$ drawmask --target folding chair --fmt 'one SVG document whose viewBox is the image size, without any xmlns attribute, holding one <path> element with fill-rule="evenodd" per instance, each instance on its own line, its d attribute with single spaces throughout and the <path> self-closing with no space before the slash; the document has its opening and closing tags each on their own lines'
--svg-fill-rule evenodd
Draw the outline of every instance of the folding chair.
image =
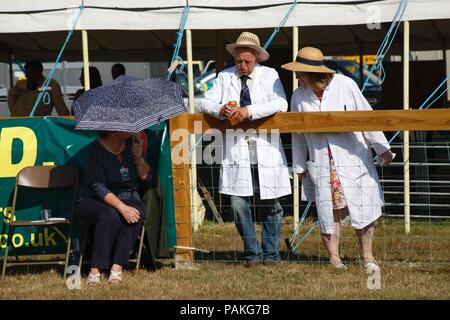
<svg viewBox="0 0 450 320">
<path fill-rule="evenodd" d="M 142 252 L 144 246 L 145 228 L 143 223 L 141 231 L 138 237 L 138 245 L 136 258 L 132 258 L 128 261 L 136 264 L 135 265 L 134 274 L 138 274 L 137 273 L 140 267 L 141 262 Z M 83 263 L 84 256 L 86 252 L 87 243 L 90 241 L 89 236 L 88 238 L 89 228 L 94 227 L 94 225 L 92 224 L 85 224 L 84 227 L 82 246 L 81 246 L 78 269 L 81 270 Z M 85 261 L 84 263 L 86 264 L 90 263 Z"/>
<path fill-rule="evenodd" d="M 145 227 L 143 223 L 142 227 L 141 232 L 138 238 L 139 243 L 138 247 L 137 254 L 136 258 L 132 259 L 129 259 L 129 262 L 132 262 L 136 264 L 135 267 L 135 273 L 136 275 L 140 267 L 142 252 L 144 245 L 145 231 Z"/>
<path fill-rule="evenodd" d="M 76 168 L 72 166 L 64 165 L 66 166 L 32 166 L 24 168 L 17 174 L 12 206 L 12 212 L 16 219 L 9 222 L 9 229 L 7 241 L 3 259 L 2 280 L 6 272 L 6 268 L 10 266 L 25 265 L 42 265 L 53 264 L 64 265 L 64 279 L 66 278 L 70 247 L 71 243 L 72 220 L 78 185 L 78 172 Z M 15 255 L 17 262 L 8 262 L 9 251 L 14 252 L 14 248 L 12 240 L 14 233 L 15 227 L 48 227 L 52 228 L 65 238 L 67 246 L 64 260 L 48 261 L 19 262 L 18 255 Z M 15 216 L 17 204 L 18 196 L 23 188 L 30 188 L 43 190 L 72 189 L 72 194 L 70 206 L 66 214 L 69 218 L 62 218 L 52 221 L 50 218 L 48 221 L 42 220 L 31 221 L 27 220 L 20 220 Z M 58 227 L 63 225 L 67 225 L 69 230 L 66 236 Z"/>
</svg>

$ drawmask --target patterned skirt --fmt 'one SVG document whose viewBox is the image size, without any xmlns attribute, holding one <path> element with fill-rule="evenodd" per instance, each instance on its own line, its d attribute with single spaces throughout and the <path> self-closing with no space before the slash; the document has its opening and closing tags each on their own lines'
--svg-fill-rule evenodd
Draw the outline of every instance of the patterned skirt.
<svg viewBox="0 0 450 320">
<path fill-rule="evenodd" d="M 335 210 L 347 208 L 347 204 L 343 191 L 341 183 L 338 176 L 333 157 L 332 156 L 331 150 L 328 146 L 328 150 L 330 169 L 330 184 L 332 197 L 333 207 Z"/>
</svg>

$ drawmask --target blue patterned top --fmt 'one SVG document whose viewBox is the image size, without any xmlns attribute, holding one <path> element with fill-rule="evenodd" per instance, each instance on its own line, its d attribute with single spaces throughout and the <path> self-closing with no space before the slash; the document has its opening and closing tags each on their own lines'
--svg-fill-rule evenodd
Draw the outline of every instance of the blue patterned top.
<svg viewBox="0 0 450 320">
<path fill-rule="evenodd" d="M 138 192 L 140 187 L 142 182 L 146 182 L 151 180 L 150 172 L 145 180 L 141 182 L 138 176 L 137 170 L 131 149 L 132 145 L 132 138 L 128 138 L 126 142 L 123 154 L 123 162 L 119 161 L 116 155 L 112 154 L 103 147 L 98 140 L 94 141 L 88 148 L 87 153 L 88 154 L 83 183 L 78 199 L 93 198 L 103 201 L 106 195 L 111 192 L 123 201 L 132 200 L 142 201 Z M 128 173 L 129 177 L 124 180 L 120 170 L 123 168 L 128 169 Z"/>
</svg>

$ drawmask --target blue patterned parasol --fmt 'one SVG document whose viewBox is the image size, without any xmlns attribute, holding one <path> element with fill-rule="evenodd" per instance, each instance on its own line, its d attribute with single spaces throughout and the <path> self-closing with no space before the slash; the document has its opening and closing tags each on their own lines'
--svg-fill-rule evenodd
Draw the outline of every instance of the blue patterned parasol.
<svg viewBox="0 0 450 320">
<path fill-rule="evenodd" d="M 184 103 L 180 85 L 162 78 L 148 79 L 140 79 L 129 77 L 119 77 L 114 81 L 106 85 L 87 91 L 75 102 L 73 107 L 76 120 L 76 129 L 83 130 L 122 131 L 136 133 L 160 122 L 167 120 L 176 115 L 187 112 L 187 109 Z"/>
</svg>

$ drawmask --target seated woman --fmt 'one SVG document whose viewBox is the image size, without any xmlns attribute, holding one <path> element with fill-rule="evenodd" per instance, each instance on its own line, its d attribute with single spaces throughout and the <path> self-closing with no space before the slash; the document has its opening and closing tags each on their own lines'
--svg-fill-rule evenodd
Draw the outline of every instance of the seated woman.
<svg viewBox="0 0 450 320">
<path fill-rule="evenodd" d="M 131 133 L 121 132 L 100 132 L 100 137 L 89 146 L 87 164 L 83 185 L 76 206 L 75 213 L 81 222 L 95 225 L 93 242 L 91 270 L 86 283 L 93 284 L 100 282 L 101 276 L 101 270 L 111 268 L 108 283 L 119 283 L 122 279 L 122 271 L 124 266 L 128 265 L 129 257 L 142 226 L 144 218 L 144 206 L 138 193 L 141 183 L 151 180 L 151 173 L 150 168 L 143 156 L 143 149 L 141 144 L 134 141 Z"/>
</svg>

